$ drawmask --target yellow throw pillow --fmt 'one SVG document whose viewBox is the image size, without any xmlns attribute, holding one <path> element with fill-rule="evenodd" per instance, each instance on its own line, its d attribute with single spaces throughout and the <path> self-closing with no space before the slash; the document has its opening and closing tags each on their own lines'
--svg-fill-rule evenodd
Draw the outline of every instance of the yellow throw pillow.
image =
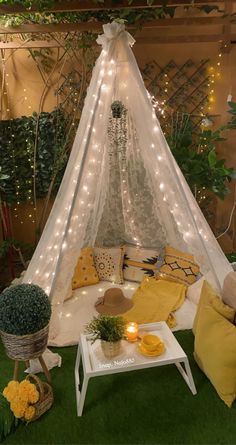
<svg viewBox="0 0 236 445">
<path fill-rule="evenodd" d="M 188 286 L 195 282 L 200 270 L 199 266 L 195 263 L 193 255 L 179 251 L 169 246 L 166 246 L 165 251 L 164 261 L 157 275 L 156 274 L 156 278 L 160 279 L 164 279 L 179 282 Z"/>
<path fill-rule="evenodd" d="M 234 320 L 235 310 L 231 308 L 225 304 L 223 302 L 218 296 L 216 292 L 207 281 L 204 281 L 203 285 L 202 286 L 201 294 L 199 302 L 198 307 L 194 321 L 192 330 L 195 336 L 197 327 L 198 321 L 201 311 L 204 311 L 206 306 L 213 302 L 215 310 L 221 314 L 221 315 L 227 319 L 232 322 Z"/>
<path fill-rule="evenodd" d="M 236 397 L 236 327 L 221 314 L 219 312 L 218 297 L 214 297 L 214 299 L 210 302 L 200 311 L 196 328 L 194 348 L 194 357 L 198 365 L 209 379 L 220 397 L 226 404 L 230 408 Z"/>
<path fill-rule="evenodd" d="M 74 275 L 72 281 L 72 289 L 80 288 L 81 287 L 95 284 L 99 282 L 99 278 L 96 270 L 94 262 L 93 249 L 91 246 L 86 248 L 82 249 L 75 268 Z"/>
</svg>

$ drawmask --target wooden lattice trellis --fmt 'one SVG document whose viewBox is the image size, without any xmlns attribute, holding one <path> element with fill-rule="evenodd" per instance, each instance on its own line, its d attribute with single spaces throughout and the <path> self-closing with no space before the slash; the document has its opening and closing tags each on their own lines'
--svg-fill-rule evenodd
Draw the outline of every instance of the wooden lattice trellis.
<svg viewBox="0 0 236 445">
<path fill-rule="evenodd" d="M 165 111 L 164 115 L 160 114 L 159 117 L 161 121 L 162 128 L 168 133 L 170 131 L 173 119 L 173 115 L 177 113 L 191 115 L 195 125 L 199 125 L 207 107 L 208 101 L 210 78 L 208 71 L 208 60 L 206 59 L 196 63 L 189 58 L 186 62 L 180 65 L 173 60 L 169 61 L 165 66 L 162 66 L 155 61 L 148 62 L 141 71 L 148 91 L 159 101 L 160 105 Z"/>
</svg>

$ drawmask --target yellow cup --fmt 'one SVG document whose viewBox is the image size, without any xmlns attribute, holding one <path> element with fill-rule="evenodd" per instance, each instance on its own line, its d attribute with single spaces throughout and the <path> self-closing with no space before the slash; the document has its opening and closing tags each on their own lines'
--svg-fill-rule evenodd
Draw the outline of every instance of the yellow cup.
<svg viewBox="0 0 236 445">
<path fill-rule="evenodd" d="M 158 346 L 161 342 L 161 340 L 158 336 L 151 334 L 146 334 L 148 335 L 144 335 L 141 341 L 141 346 L 148 352 L 153 352 L 157 350 Z"/>
</svg>

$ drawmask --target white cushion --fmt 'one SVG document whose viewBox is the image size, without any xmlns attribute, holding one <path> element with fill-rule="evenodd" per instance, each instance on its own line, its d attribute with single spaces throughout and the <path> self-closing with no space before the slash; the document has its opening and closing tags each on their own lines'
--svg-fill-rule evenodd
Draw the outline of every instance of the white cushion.
<svg viewBox="0 0 236 445">
<path fill-rule="evenodd" d="M 187 291 L 186 297 L 196 305 L 198 305 L 201 293 L 203 282 L 204 284 L 205 277 L 203 276 L 194 283 L 193 284 L 188 286 Z"/>
<path fill-rule="evenodd" d="M 96 269 L 100 280 L 108 281 L 113 282 L 118 284 L 122 284 L 124 280 L 123 277 L 123 271 L 124 249 L 121 245 L 117 247 L 94 247 L 94 260 Z"/>
</svg>

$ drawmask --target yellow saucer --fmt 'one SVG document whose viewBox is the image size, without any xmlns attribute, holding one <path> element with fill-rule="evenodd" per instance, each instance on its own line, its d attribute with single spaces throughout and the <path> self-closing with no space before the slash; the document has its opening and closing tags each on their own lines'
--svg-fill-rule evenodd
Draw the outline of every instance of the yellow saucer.
<svg viewBox="0 0 236 445">
<path fill-rule="evenodd" d="M 161 355 L 165 350 L 165 346 L 164 343 L 161 343 L 161 347 L 162 346 L 160 349 L 160 344 L 158 345 L 158 349 L 155 351 L 148 351 L 144 348 L 142 347 L 141 342 L 138 346 L 138 350 L 141 354 L 149 357 L 153 357 Z"/>
</svg>

